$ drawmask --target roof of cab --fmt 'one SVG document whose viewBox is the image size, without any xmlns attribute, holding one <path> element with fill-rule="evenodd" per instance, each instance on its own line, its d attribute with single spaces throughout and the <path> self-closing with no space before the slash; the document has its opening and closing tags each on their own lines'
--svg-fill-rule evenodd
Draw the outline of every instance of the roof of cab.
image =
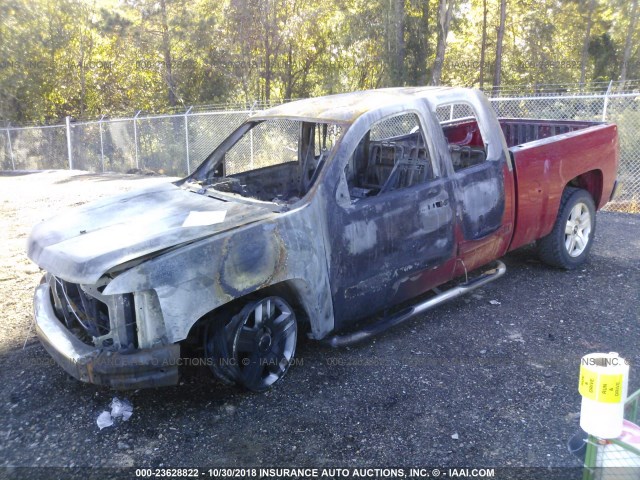
<svg viewBox="0 0 640 480">
<path fill-rule="evenodd" d="M 458 90 L 457 88 L 447 87 L 401 87 L 359 91 L 348 93 L 324 96 L 295 101 L 271 108 L 256 115 L 252 119 L 285 118 L 292 118 L 309 119 L 340 123 L 350 123 L 366 112 L 387 106 L 401 104 L 412 105 L 417 99 L 444 92 Z"/>
</svg>

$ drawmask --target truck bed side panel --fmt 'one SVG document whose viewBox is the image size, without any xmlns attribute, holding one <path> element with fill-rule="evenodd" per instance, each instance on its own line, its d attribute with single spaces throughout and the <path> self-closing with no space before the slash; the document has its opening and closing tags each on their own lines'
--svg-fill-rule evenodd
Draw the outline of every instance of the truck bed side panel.
<svg viewBox="0 0 640 480">
<path fill-rule="evenodd" d="M 614 184 L 618 162 L 617 129 L 615 125 L 602 124 L 511 147 L 510 151 L 513 158 L 516 180 L 517 205 L 516 224 L 510 251 L 549 234 L 556 219 L 563 190 L 571 180 L 588 172 L 593 172 L 587 178 L 602 184 L 602 194 L 594 200 L 598 209 L 605 205 L 610 197 Z"/>
</svg>

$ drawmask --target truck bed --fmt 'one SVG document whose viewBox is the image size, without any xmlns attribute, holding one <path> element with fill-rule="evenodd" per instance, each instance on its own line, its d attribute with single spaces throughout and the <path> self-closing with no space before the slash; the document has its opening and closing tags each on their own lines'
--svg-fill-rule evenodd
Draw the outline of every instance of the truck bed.
<svg viewBox="0 0 640 480">
<path fill-rule="evenodd" d="M 617 130 L 616 125 L 599 122 L 514 119 L 499 119 L 512 159 L 516 182 L 516 221 L 510 251 L 551 233 L 556 218 L 563 190 L 569 184 L 588 190 L 592 194 L 597 210 L 609 201 L 615 180 L 618 161 Z M 615 158 L 614 162 L 605 160 Z"/>
<path fill-rule="evenodd" d="M 602 125 L 603 122 L 566 120 L 542 120 L 530 119 L 508 118 L 500 118 L 499 121 L 506 141 L 509 148 L 534 141 L 583 129 L 598 125 Z"/>
</svg>

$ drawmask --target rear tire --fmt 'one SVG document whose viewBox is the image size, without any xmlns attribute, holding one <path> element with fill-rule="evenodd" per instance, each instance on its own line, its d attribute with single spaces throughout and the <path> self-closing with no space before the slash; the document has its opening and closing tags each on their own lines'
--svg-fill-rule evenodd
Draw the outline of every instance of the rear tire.
<svg viewBox="0 0 640 480">
<path fill-rule="evenodd" d="M 537 241 L 537 247 L 540 259 L 549 265 L 570 270 L 581 266 L 586 260 L 594 240 L 596 223 L 596 214 L 595 205 L 591 196 L 586 190 L 571 187 L 567 187 L 563 193 L 557 218 L 552 231 L 546 236 Z"/>
</svg>

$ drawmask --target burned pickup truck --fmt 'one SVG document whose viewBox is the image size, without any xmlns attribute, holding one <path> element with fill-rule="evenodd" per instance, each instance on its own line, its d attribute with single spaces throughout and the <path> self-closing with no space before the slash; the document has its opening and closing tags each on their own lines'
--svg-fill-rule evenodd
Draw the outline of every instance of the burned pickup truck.
<svg viewBox="0 0 640 480">
<path fill-rule="evenodd" d="M 178 181 L 91 203 L 36 225 L 29 239 L 28 256 L 47 273 L 34 295 L 36 332 L 46 349 L 67 372 L 83 381 L 124 389 L 176 384 L 183 345 L 194 342 L 218 379 L 257 391 L 266 390 L 285 375 L 294 355 L 299 329 L 311 338 L 336 346 L 357 342 L 452 298 L 502 276 L 505 270 L 501 255 L 536 241 L 541 259 L 551 265 L 569 270 L 585 263 L 595 237 L 596 213 L 613 195 L 618 157 L 616 125 L 595 122 L 498 118 L 485 96 L 474 89 L 419 87 L 358 92 L 292 102 L 252 116 L 217 147 L 191 175 Z"/>
</svg>

